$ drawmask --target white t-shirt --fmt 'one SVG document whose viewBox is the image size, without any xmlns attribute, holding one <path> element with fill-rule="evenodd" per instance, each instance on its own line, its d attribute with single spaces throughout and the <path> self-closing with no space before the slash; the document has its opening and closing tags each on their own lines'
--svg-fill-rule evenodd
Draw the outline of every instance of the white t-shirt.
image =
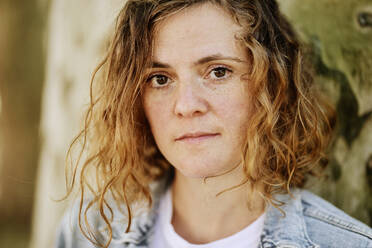
<svg viewBox="0 0 372 248">
<path fill-rule="evenodd" d="M 151 248 L 257 248 L 259 244 L 261 234 L 263 229 L 264 221 L 264 214 L 263 214 L 247 227 L 240 231 L 228 237 L 205 244 L 191 244 L 176 233 L 171 222 L 172 214 L 173 210 L 171 189 L 169 189 L 161 200 L 159 208 L 159 215 L 155 225 L 154 236 L 151 244 L 150 245 Z"/>
</svg>

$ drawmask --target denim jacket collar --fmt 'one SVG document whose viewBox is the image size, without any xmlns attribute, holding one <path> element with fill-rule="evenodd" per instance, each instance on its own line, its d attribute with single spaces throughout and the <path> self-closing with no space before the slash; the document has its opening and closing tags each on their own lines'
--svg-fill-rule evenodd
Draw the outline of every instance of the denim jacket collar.
<svg viewBox="0 0 372 248">
<path fill-rule="evenodd" d="M 264 227 L 261 237 L 260 248 L 270 248 L 274 247 L 283 248 L 317 248 L 319 246 L 311 241 L 307 233 L 305 221 L 303 214 L 303 206 L 302 206 L 300 190 L 292 190 L 293 199 L 290 195 L 276 195 L 276 199 L 286 204 L 280 207 L 285 213 L 285 215 L 276 208 L 271 205 L 269 205 L 266 211 L 266 215 Z"/>
<path fill-rule="evenodd" d="M 143 209 L 133 217 L 129 233 L 125 233 L 124 230 L 126 226 L 122 223 L 126 223 L 127 217 L 120 212 L 119 214 L 119 218 L 114 217 L 119 221 L 114 221 L 112 224 L 112 244 L 124 244 L 129 248 L 144 248 L 148 246 L 153 235 L 154 231 L 155 222 L 158 215 L 159 206 L 161 197 L 165 191 L 169 182 L 163 181 L 157 183 L 150 186 L 151 190 L 152 200 L 152 206 L 150 209 L 146 208 Z M 119 211 L 113 210 L 115 214 Z"/>
<path fill-rule="evenodd" d="M 261 236 L 260 248 L 319 248 L 319 246 L 311 241 L 307 234 L 305 221 L 303 214 L 300 190 L 292 190 L 293 197 L 292 198 L 288 195 L 277 195 L 276 199 L 286 204 L 280 207 L 285 212 L 285 216 L 276 208 L 271 205 L 267 206 L 263 232 Z M 130 232 L 126 233 L 123 232 L 124 226 L 121 222 L 116 222 L 112 224 L 113 236 L 112 244 L 126 244 L 128 248 L 143 248 L 149 245 L 153 236 L 153 230 L 157 214 L 159 202 L 164 189 L 164 187 L 158 187 L 154 192 L 154 203 L 150 211 L 145 211 L 141 214 L 136 216 L 133 220 Z"/>
</svg>

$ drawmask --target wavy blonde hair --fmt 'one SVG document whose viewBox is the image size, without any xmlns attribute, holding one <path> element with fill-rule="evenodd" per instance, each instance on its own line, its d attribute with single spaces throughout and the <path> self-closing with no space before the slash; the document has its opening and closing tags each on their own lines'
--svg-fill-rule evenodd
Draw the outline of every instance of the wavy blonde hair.
<svg viewBox="0 0 372 248">
<path fill-rule="evenodd" d="M 77 158 L 67 165 L 66 182 L 69 195 L 76 184 L 80 190 L 80 198 L 79 224 L 84 235 L 94 243 L 100 245 L 92 231 L 87 220 L 87 211 L 94 205 L 98 206 L 101 217 L 106 223 L 109 235 L 108 241 L 102 246 L 108 247 L 112 238 L 112 222 L 114 217 L 110 204 L 105 200 L 110 193 L 118 206 L 125 206 L 128 216 L 127 232 L 131 226 L 132 212 L 132 204 L 146 199 L 151 206 L 152 199 L 148 185 L 172 173 L 173 169 L 157 148 L 144 114 L 141 98 L 145 83 L 144 71 L 151 63 L 154 32 L 157 23 L 168 16 L 196 4 L 210 2 L 226 10 L 242 28 L 242 32 L 237 38 L 244 44 L 251 59 L 252 68 L 249 73 L 255 111 L 251 118 L 250 126 L 242 152 L 243 164 L 247 183 L 264 185 L 260 192 L 275 206 L 274 193 L 290 193 L 290 187 L 303 187 L 309 175 L 317 173 L 326 163 L 321 163 L 325 157 L 323 153 L 329 142 L 334 122 L 334 114 L 331 108 L 319 100 L 313 86 L 313 79 L 304 61 L 300 46 L 291 26 L 279 11 L 277 3 L 273 0 L 128 0 L 118 16 L 115 31 L 105 59 L 97 68 L 92 78 L 90 94 L 91 103 L 85 118 L 84 128 L 71 144 L 68 154 L 70 156 L 74 147 L 81 148 Z M 92 196 L 85 205 L 87 190 Z M 104 212 L 105 207 L 111 211 L 110 217 Z M 98 71 L 103 72 L 101 77 L 95 76 Z M 84 225 L 88 227 L 86 231 L 82 226 L 84 214 Z"/>
</svg>

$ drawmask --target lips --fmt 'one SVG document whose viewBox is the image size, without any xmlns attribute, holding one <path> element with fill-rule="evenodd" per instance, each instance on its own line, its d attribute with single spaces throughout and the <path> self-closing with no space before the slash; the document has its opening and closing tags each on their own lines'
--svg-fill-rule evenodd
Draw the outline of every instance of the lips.
<svg viewBox="0 0 372 248">
<path fill-rule="evenodd" d="M 203 132 L 195 132 L 193 133 L 187 133 L 175 139 L 175 141 L 178 141 L 190 143 L 199 143 L 205 140 L 211 139 L 216 137 L 220 135 L 219 133 Z"/>
</svg>

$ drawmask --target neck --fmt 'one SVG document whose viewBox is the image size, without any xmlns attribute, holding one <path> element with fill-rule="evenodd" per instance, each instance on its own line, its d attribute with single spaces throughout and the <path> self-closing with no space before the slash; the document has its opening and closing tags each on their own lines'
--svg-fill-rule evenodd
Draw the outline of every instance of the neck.
<svg viewBox="0 0 372 248">
<path fill-rule="evenodd" d="M 240 184 L 244 179 L 241 165 L 235 169 L 227 174 L 220 176 L 205 179 L 197 178 L 189 178 L 176 171 L 175 178 L 172 187 L 173 210 L 172 223 L 175 230 L 180 236 L 191 243 L 198 244 L 207 243 L 227 237 L 238 232 L 256 220 L 264 212 L 264 200 L 259 196 L 258 192 L 252 189 L 248 183 L 227 191 L 223 191 Z"/>
</svg>

